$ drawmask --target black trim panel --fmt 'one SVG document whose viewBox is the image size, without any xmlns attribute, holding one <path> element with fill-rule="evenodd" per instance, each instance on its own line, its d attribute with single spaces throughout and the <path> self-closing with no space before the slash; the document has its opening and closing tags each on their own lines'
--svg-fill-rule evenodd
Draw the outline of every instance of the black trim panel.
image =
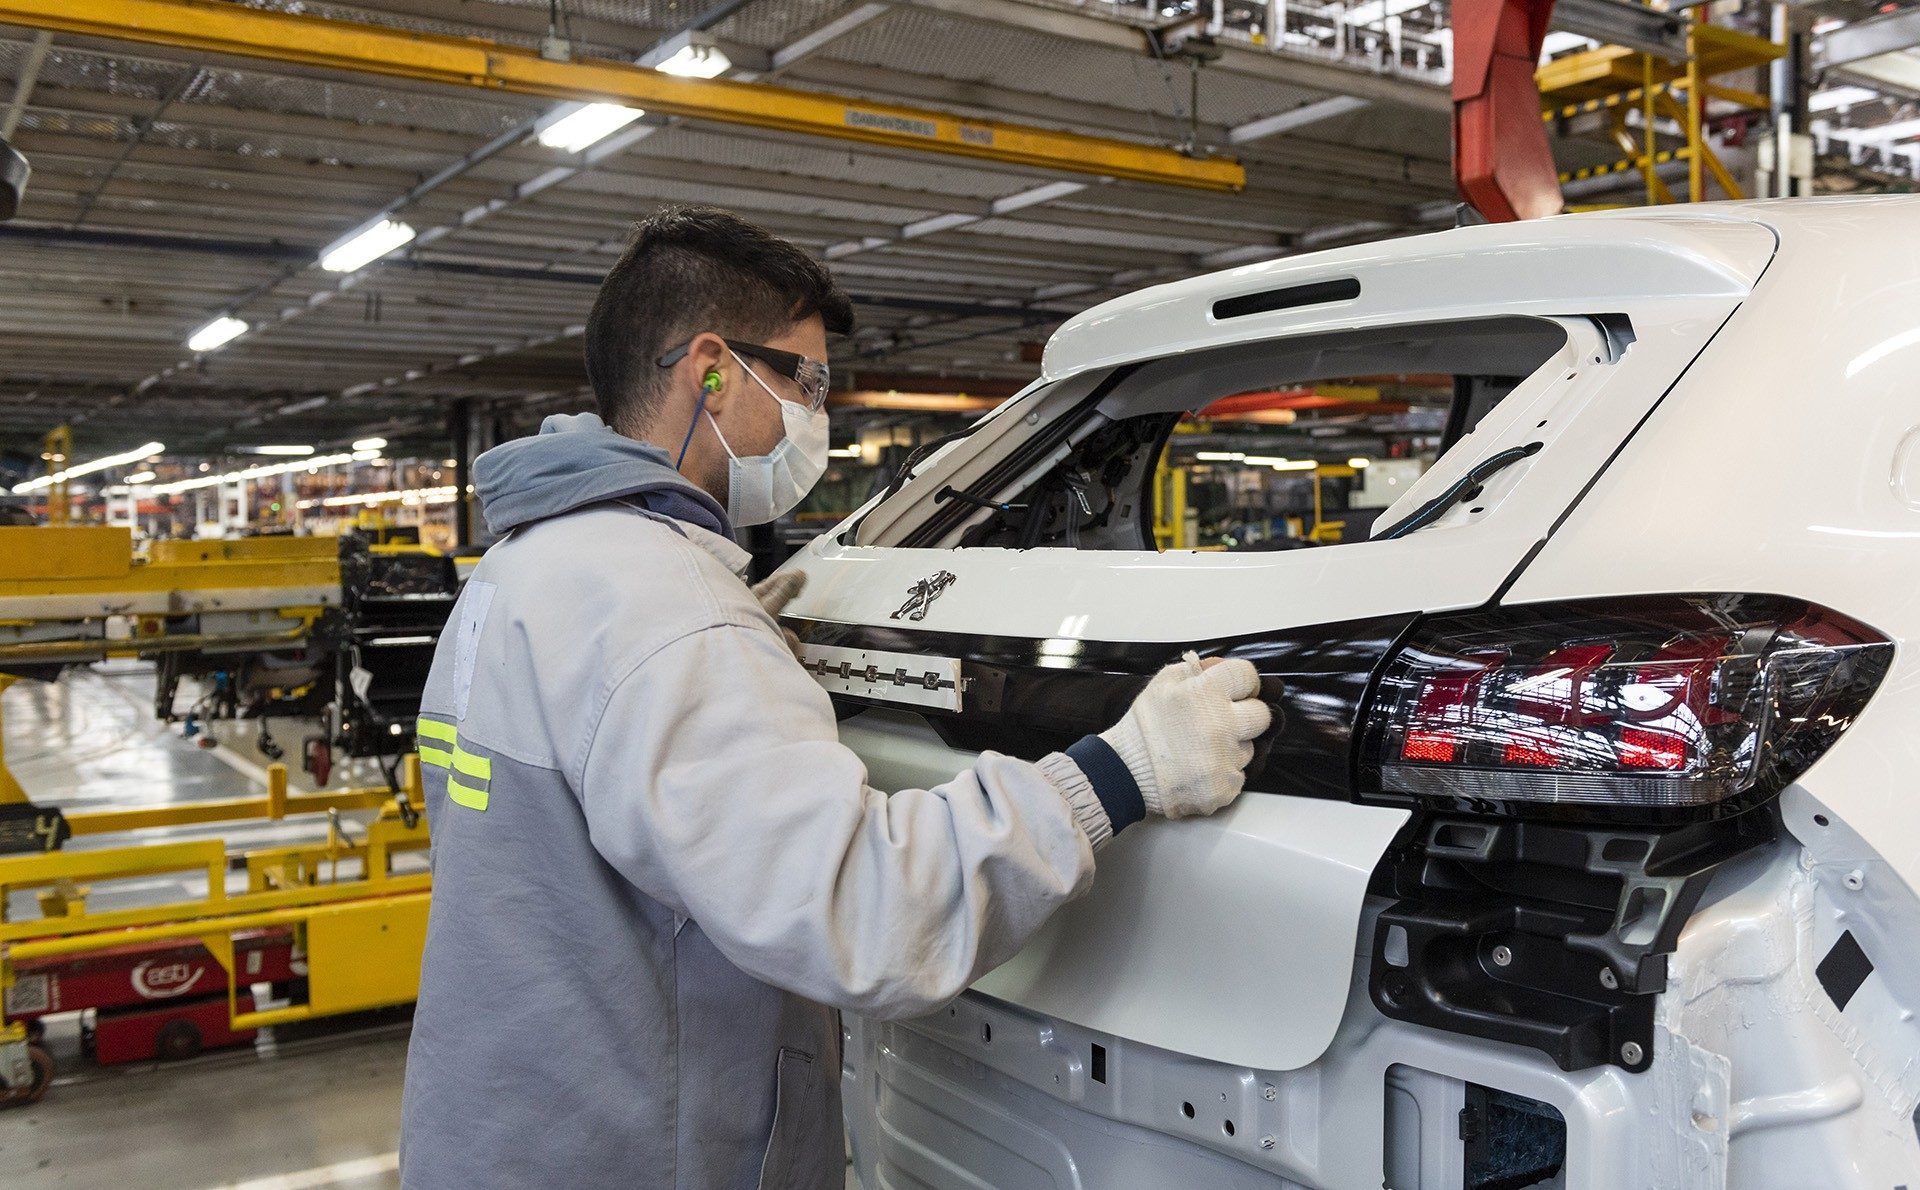
<svg viewBox="0 0 1920 1190">
<path fill-rule="evenodd" d="M 786 618 L 781 621 L 806 643 L 961 659 L 968 683 L 960 714 L 834 695 L 843 711 L 878 706 L 919 711 L 951 747 L 977 751 L 990 749 L 1031 759 L 1064 749 L 1086 734 L 1102 731 L 1120 718 L 1154 672 L 1191 649 L 1203 656 L 1245 657 L 1263 677 L 1262 696 L 1275 711 L 1275 727 L 1262 737 L 1249 775 L 1248 788 L 1344 800 L 1353 796 L 1353 747 L 1360 711 L 1372 676 L 1416 616 L 1408 613 L 1236 637 L 1169 643 L 1109 642 L 988 636 Z"/>
</svg>

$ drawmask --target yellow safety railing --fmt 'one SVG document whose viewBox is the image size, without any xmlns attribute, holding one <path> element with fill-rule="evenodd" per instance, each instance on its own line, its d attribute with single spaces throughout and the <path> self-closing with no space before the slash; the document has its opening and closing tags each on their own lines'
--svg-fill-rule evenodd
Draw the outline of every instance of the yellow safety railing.
<svg viewBox="0 0 1920 1190">
<path fill-rule="evenodd" d="M 377 790 L 289 796 L 284 765 L 271 766 L 268 797 L 75 815 L 90 833 L 135 827 L 326 812 L 330 824 L 326 842 L 231 853 L 220 840 L 186 841 L 0 857 L 0 914 L 14 891 L 41 890 L 42 915 L 24 920 L 0 920 L 0 989 L 12 985 L 17 962 L 161 941 L 194 940 L 205 946 L 226 971 L 232 1027 L 242 1029 L 408 1002 L 416 997 L 431 887 L 429 872 L 395 874 L 393 856 L 428 846 L 427 822 L 419 812 L 421 780 L 418 758 L 410 754 L 403 765 L 402 798 Z M 290 928 L 306 964 L 308 991 L 305 1003 L 242 1013 L 233 938 L 238 931 Z M 207 882 L 203 896 L 126 909 L 93 912 L 85 906 L 89 883 L 168 874 L 196 874 Z M 382 807 L 359 843 L 346 838 L 338 816 L 340 809 Z M 247 892 L 229 893 L 226 875 L 238 859 L 248 872 Z M 353 867 L 343 878 L 342 861 Z"/>
</svg>

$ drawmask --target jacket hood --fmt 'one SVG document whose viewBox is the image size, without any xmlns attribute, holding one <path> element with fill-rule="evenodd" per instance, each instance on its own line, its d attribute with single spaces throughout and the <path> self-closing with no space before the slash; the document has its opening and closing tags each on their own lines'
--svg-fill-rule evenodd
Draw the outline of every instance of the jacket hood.
<svg viewBox="0 0 1920 1190">
<path fill-rule="evenodd" d="M 487 527 L 496 534 L 605 501 L 638 495 L 652 511 L 703 526 L 724 536 L 730 532 L 724 509 L 708 494 L 676 471 L 664 450 L 617 433 L 593 413 L 547 416 L 536 435 L 508 441 L 481 454 L 474 462 L 475 486 Z"/>
</svg>

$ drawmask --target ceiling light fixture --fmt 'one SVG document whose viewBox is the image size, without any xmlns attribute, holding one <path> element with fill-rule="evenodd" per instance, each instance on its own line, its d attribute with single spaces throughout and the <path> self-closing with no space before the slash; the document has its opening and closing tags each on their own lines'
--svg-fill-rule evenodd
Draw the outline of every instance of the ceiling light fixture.
<svg viewBox="0 0 1920 1190">
<path fill-rule="evenodd" d="M 691 41 L 654 67 L 662 72 L 687 78 L 711 79 L 727 72 L 733 66 L 730 57 L 717 46 Z"/>
<path fill-rule="evenodd" d="M 536 138 L 542 146 L 572 153 L 578 153 L 645 115 L 644 110 L 611 103 L 589 103 L 569 110 L 560 108 L 552 122 L 537 131 Z"/>
<path fill-rule="evenodd" d="M 1859 104 L 1881 99 L 1879 93 L 1858 85 L 1841 85 L 1816 92 L 1809 98 L 1808 107 L 1812 113 L 1838 109 L 1843 110 Z"/>
<path fill-rule="evenodd" d="M 187 349 L 198 354 L 215 350 L 247 332 L 251 325 L 244 320 L 226 315 L 215 318 L 194 332 L 186 341 Z"/>
<path fill-rule="evenodd" d="M 126 476 L 124 482 L 128 487 L 137 486 L 149 483 L 156 478 L 156 473 L 151 470 L 144 470 Z"/>
<path fill-rule="evenodd" d="M 387 439 L 380 437 L 369 437 L 353 441 L 350 448 L 355 451 L 371 450 L 376 451 L 383 449 L 388 445 Z"/>
<path fill-rule="evenodd" d="M 322 498 L 320 503 L 325 507 L 371 506 L 386 503 L 414 504 L 419 503 L 435 504 L 450 503 L 454 500 L 457 489 L 451 485 L 384 492 L 355 494 Z M 312 506 L 309 501 L 301 501 L 302 506 Z"/>
<path fill-rule="evenodd" d="M 322 456 L 303 457 L 280 463 L 262 464 L 235 471 L 197 476 L 193 478 L 154 485 L 151 490 L 155 495 L 165 495 L 211 487 L 222 484 L 233 484 L 300 471 L 313 473 L 323 468 L 330 468 L 364 460 L 357 454 L 338 453 Z M 378 452 L 363 452 L 370 457 Z"/>
<path fill-rule="evenodd" d="M 250 453 L 275 456 L 311 456 L 316 449 L 310 445 L 283 444 L 268 444 L 242 448 Z"/>
<path fill-rule="evenodd" d="M 319 266 L 328 272 L 351 273 L 403 246 L 414 239 L 416 232 L 408 223 L 382 218 L 357 230 L 325 250 L 320 257 Z"/>
<path fill-rule="evenodd" d="M 14 494 L 24 494 L 46 488 L 70 479 L 115 467 L 137 462 L 164 451 L 164 444 L 157 442 L 148 442 L 133 450 L 111 455 L 69 467 L 54 473 L 17 484 L 11 489 Z"/>
</svg>

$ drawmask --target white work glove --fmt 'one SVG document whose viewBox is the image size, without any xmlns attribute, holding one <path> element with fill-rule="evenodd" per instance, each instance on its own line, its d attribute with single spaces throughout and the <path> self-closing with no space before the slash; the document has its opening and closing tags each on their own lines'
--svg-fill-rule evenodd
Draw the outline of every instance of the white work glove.
<svg viewBox="0 0 1920 1190">
<path fill-rule="evenodd" d="M 1148 813 L 1173 818 L 1214 813 L 1233 801 L 1244 787 L 1245 769 L 1254 756 L 1253 740 L 1271 724 L 1271 710 L 1256 697 L 1260 683 L 1253 665 L 1244 659 L 1211 659 L 1204 663 L 1191 651 L 1184 659 L 1161 670 L 1136 699 L 1124 718 L 1100 735 L 1126 763 L 1140 789 Z"/>
<path fill-rule="evenodd" d="M 805 587 L 807 576 L 803 571 L 779 571 L 751 587 L 751 592 L 778 625 L 780 613 Z M 782 626 L 781 631 L 796 659 L 803 660 L 801 642 L 793 631 Z"/>
</svg>

